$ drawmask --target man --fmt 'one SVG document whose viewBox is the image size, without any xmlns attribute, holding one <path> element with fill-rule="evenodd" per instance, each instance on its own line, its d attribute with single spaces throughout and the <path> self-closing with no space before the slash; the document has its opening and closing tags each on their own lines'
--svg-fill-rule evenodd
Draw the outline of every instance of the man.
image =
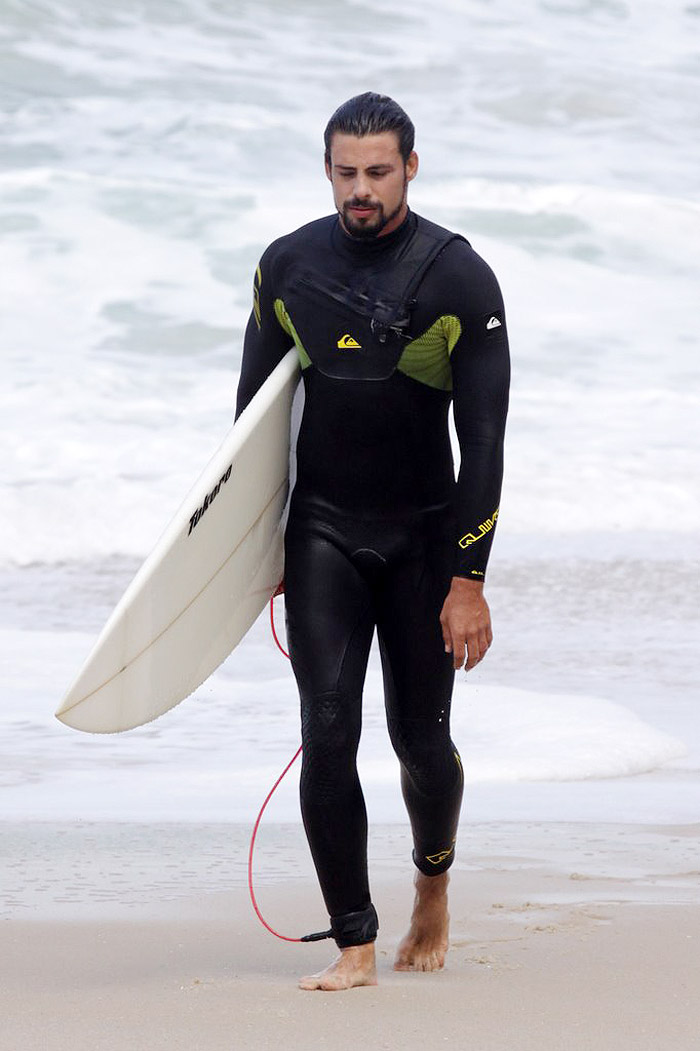
<svg viewBox="0 0 700 1051">
<path fill-rule="evenodd" d="M 311 223 L 273 243 L 263 255 L 255 277 L 254 307 L 246 334 L 237 408 L 239 414 L 290 347 L 296 344 L 303 372 L 305 403 L 297 448 L 297 476 L 286 533 L 285 589 L 289 647 L 301 698 L 303 756 L 301 799 L 303 821 L 340 955 L 324 972 L 300 980 L 304 989 L 340 989 L 376 983 L 374 943 L 379 925 L 369 890 L 366 853 L 367 819 L 355 762 L 361 727 L 361 697 L 371 639 L 377 629 L 383 669 L 388 728 L 401 768 L 401 784 L 413 831 L 416 897 L 409 932 L 399 946 L 395 968 L 430 972 L 443 966 L 448 944 L 447 881 L 454 850 L 463 786 L 462 767 L 448 727 L 454 669 L 475 667 L 493 640 L 483 581 L 499 505 L 509 369 L 503 301 L 493 273 L 464 240 L 410 212 L 406 190 L 418 171 L 413 124 L 392 99 L 369 92 L 345 102 L 333 115 L 325 131 L 325 165 L 338 214 Z M 447 418 L 452 399 L 462 467 L 455 485 Z"/>
</svg>

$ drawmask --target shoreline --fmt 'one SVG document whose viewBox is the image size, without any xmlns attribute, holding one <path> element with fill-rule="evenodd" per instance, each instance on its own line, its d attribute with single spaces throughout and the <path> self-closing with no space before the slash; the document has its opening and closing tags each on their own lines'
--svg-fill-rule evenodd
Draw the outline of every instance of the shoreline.
<svg viewBox="0 0 700 1051">
<path fill-rule="evenodd" d="M 247 895 L 250 823 L 100 821 L 62 822 L 44 821 L 0 821 L 0 835 L 4 848 L 0 861 L 0 921 L 22 920 L 55 922 L 97 918 L 107 922 L 177 908 L 180 915 L 194 904 L 198 917 L 203 903 L 242 891 Z M 456 859 L 452 869 L 453 883 L 470 883 L 491 873 L 493 878 L 508 875 L 526 886 L 531 874 L 549 873 L 553 880 L 567 881 L 577 897 L 586 885 L 617 888 L 620 902 L 646 901 L 652 904 L 700 903 L 700 863 L 697 852 L 700 824 L 525 820 L 467 821 L 461 820 Z M 254 885 L 259 898 L 299 891 L 322 920 L 325 914 L 301 823 L 263 822 L 259 829 L 254 858 Z M 412 874 L 410 829 L 407 823 L 370 823 L 368 852 L 371 884 L 408 882 Z"/>
<path fill-rule="evenodd" d="M 295 988 L 299 975 L 323 968 L 335 952 L 332 943 L 298 945 L 278 941 L 261 928 L 250 907 L 242 866 L 231 859 L 247 837 L 247 826 L 52 825 L 45 823 L 15 826 L 11 860 L 4 860 L 3 952 L 0 967 L 0 1004 L 4 1022 L 0 1048 L 39 1046 L 45 1051 L 125 1051 L 146 1046 L 151 1051 L 288 1048 L 355 1049 L 360 1039 L 371 1048 L 419 1048 L 454 1040 L 482 1051 L 545 1049 L 689 1050 L 697 1045 L 700 1011 L 695 992 L 700 955 L 700 881 L 696 859 L 697 825 L 668 827 L 589 824 L 493 823 L 462 828 L 462 850 L 451 879 L 452 938 L 446 969 L 437 975 L 396 974 L 390 966 L 410 913 L 412 868 L 403 855 L 409 841 L 402 826 L 373 826 L 370 843 L 372 878 L 381 927 L 378 942 L 379 987 L 339 993 L 304 993 Z M 266 826 L 260 848 L 256 889 L 263 913 L 274 926 L 293 935 L 322 928 L 324 915 L 299 826 Z"/>
</svg>

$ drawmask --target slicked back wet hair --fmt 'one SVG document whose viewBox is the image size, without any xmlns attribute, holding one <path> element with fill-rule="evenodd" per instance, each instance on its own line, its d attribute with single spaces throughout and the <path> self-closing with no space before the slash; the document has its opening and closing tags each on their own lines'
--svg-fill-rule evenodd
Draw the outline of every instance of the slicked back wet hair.
<svg viewBox="0 0 700 1051">
<path fill-rule="evenodd" d="M 326 161 L 330 164 L 330 152 L 333 135 L 337 132 L 362 137 L 390 131 L 395 132 L 398 138 L 400 153 L 405 164 L 414 147 L 415 133 L 414 125 L 403 109 L 390 97 L 371 92 L 365 92 L 346 101 L 331 116 L 324 133 L 325 155 Z"/>
</svg>

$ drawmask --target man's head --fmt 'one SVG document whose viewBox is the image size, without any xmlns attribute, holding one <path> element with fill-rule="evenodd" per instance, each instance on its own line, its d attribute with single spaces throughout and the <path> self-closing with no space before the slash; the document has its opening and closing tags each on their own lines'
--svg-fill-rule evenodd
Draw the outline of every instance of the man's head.
<svg viewBox="0 0 700 1051">
<path fill-rule="evenodd" d="M 417 174 L 418 158 L 414 151 L 414 127 L 409 117 L 398 104 L 386 96 L 368 92 L 349 100 L 339 107 L 330 119 L 324 133 L 326 173 L 333 186 L 334 201 L 344 227 L 353 236 L 363 238 L 374 237 L 389 233 L 404 220 L 407 210 L 407 185 Z"/>
</svg>

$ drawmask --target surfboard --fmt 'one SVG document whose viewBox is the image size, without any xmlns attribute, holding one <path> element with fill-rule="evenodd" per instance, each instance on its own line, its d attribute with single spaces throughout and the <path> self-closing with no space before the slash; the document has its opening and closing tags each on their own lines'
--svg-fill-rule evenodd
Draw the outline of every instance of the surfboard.
<svg viewBox="0 0 700 1051">
<path fill-rule="evenodd" d="M 291 350 L 245 408 L 208 464 L 112 613 L 87 659 L 56 712 L 57 719 L 76 729 L 96 733 L 115 733 L 147 723 L 173 707 L 199 687 L 239 643 L 271 597 L 283 576 L 283 514 L 288 493 L 291 407 L 299 376 L 297 351 Z"/>
</svg>

